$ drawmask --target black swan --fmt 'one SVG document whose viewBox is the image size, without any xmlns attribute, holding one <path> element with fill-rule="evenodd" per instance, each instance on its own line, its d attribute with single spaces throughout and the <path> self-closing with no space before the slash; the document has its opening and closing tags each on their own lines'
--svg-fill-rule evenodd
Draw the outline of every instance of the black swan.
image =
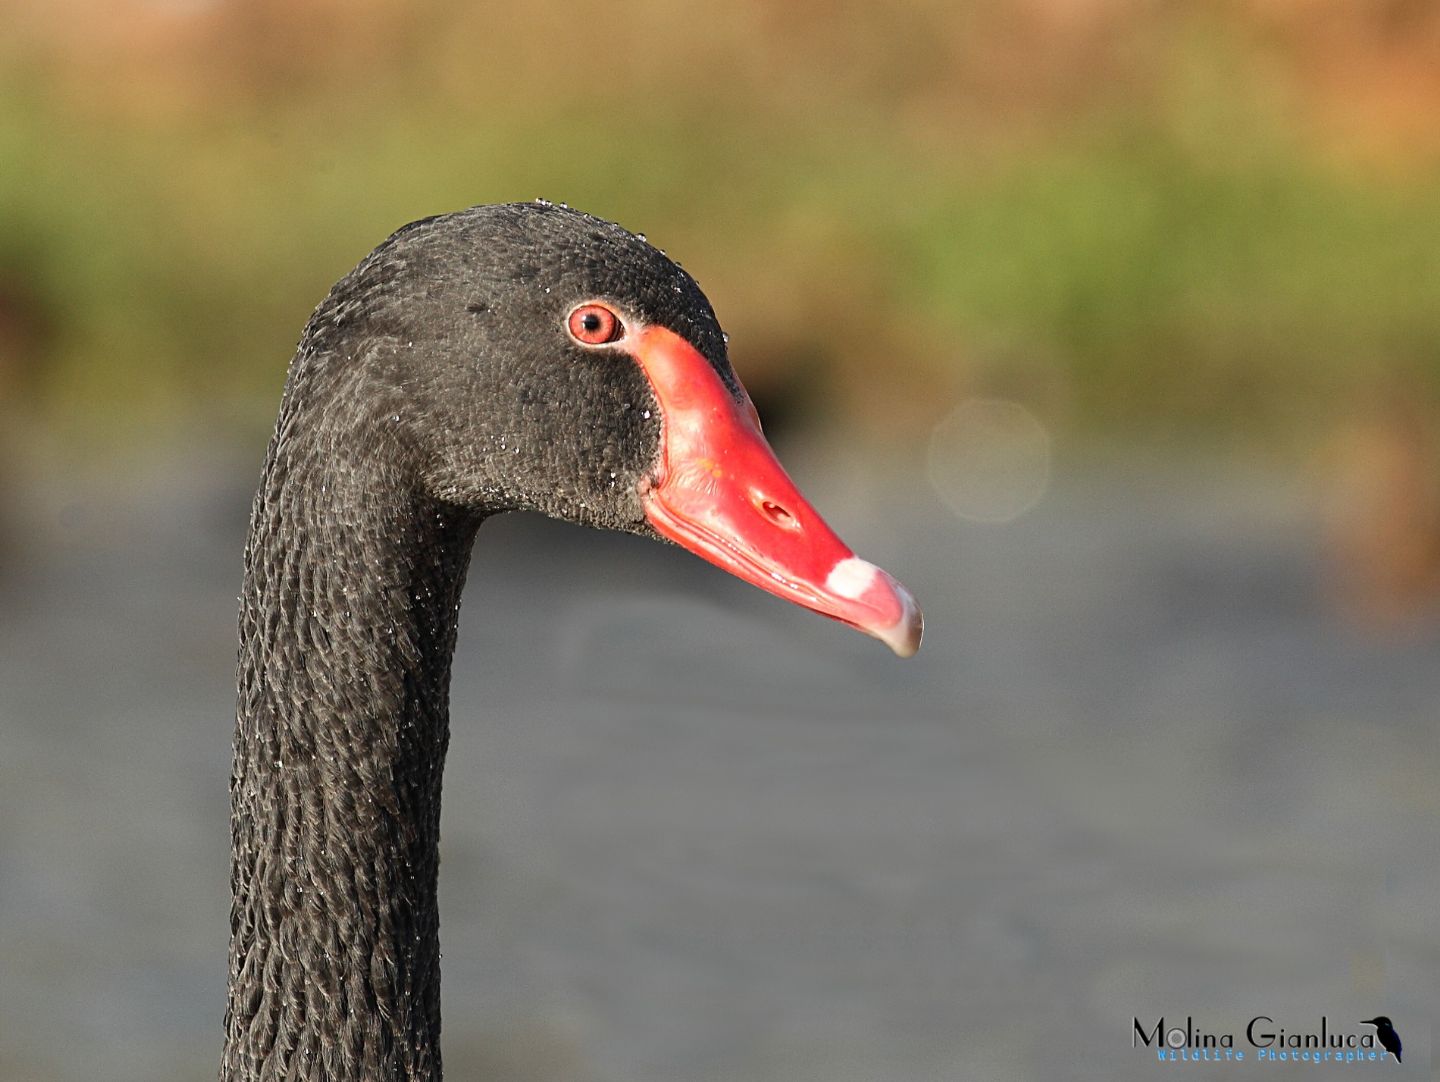
<svg viewBox="0 0 1440 1082">
<path fill-rule="evenodd" d="M 923 621 L 906 590 L 844 546 L 793 486 L 768 447 L 749 399 L 732 371 L 719 323 L 696 281 L 640 236 L 563 206 L 538 203 L 479 207 L 412 223 L 391 236 L 336 285 L 311 317 L 292 362 L 252 512 L 239 617 L 238 705 L 232 780 L 232 930 L 221 1079 L 428 1080 L 441 1078 L 437 880 L 441 777 L 448 736 L 448 688 L 462 586 L 476 529 L 489 514 L 526 508 L 574 522 L 670 539 L 766 590 L 874 635 L 904 657 L 918 649 Z"/>
</svg>

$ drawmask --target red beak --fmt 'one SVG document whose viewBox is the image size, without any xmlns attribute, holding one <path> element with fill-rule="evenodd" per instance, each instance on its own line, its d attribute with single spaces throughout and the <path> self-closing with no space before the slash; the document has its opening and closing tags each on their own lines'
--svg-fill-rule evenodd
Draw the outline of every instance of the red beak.
<svg viewBox="0 0 1440 1082">
<path fill-rule="evenodd" d="M 742 389 L 738 401 L 705 358 L 683 338 L 662 327 L 649 327 L 632 336 L 631 351 L 649 379 L 662 413 L 662 446 L 658 472 L 641 487 L 646 518 L 660 534 L 741 578 L 780 597 L 850 625 L 885 642 L 900 657 L 910 657 L 920 648 L 924 619 L 909 592 L 886 572 L 859 558 L 833 532 L 786 475 L 762 433 L 753 405 Z"/>
</svg>

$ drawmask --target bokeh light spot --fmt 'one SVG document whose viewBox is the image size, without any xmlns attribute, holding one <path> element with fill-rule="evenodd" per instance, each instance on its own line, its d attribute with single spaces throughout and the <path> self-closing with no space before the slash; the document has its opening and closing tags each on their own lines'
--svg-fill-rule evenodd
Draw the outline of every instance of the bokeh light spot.
<svg viewBox="0 0 1440 1082">
<path fill-rule="evenodd" d="M 965 400 L 933 429 L 929 448 L 928 471 L 930 483 L 943 502 L 961 519 L 984 523 L 1001 524 L 1013 521 L 1039 504 L 1049 485 L 1052 442 L 1047 428 L 1026 406 L 1010 400 L 976 397 Z"/>
</svg>

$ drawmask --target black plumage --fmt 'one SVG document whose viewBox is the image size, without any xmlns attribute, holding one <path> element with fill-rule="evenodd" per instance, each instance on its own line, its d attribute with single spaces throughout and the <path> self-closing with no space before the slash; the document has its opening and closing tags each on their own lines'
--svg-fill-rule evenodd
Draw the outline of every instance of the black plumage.
<svg viewBox="0 0 1440 1082">
<path fill-rule="evenodd" d="M 222 1079 L 428 1080 L 440 1078 L 437 857 L 442 769 L 448 736 L 448 687 L 462 586 L 476 530 L 489 513 L 524 507 L 581 523 L 649 534 L 636 489 L 658 454 L 661 423 L 653 393 L 639 369 L 613 353 L 586 350 L 566 338 L 564 314 L 582 299 L 603 298 L 677 333 L 697 349 L 731 389 L 738 388 L 715 315 L 693 279 L 655 248 L 619 227 L 561 207 L 541 203 L 483 207 L 413 223 L 396 233 L 338 283 L 312 316 L 293 360 L 253 509 L 240 609 L 239 696 L 232 785 L 232 935 Z"/>
</svg>

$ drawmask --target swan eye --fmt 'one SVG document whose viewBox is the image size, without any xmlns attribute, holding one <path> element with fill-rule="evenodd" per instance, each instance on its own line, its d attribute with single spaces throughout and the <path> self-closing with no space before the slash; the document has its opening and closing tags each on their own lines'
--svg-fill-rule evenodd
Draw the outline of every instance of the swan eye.
<svg viewBox="0 0 1440 1082">
<path fill-rule="evenodd" d="M 567 324 L 569 333 L 577 342 L 586 345 L 602 345 L 615 342 L 624 336 L 625 326 L 615 312 L 602 304 L 588 303 L 578 307 L 570 313 Z"/>
</svg>

